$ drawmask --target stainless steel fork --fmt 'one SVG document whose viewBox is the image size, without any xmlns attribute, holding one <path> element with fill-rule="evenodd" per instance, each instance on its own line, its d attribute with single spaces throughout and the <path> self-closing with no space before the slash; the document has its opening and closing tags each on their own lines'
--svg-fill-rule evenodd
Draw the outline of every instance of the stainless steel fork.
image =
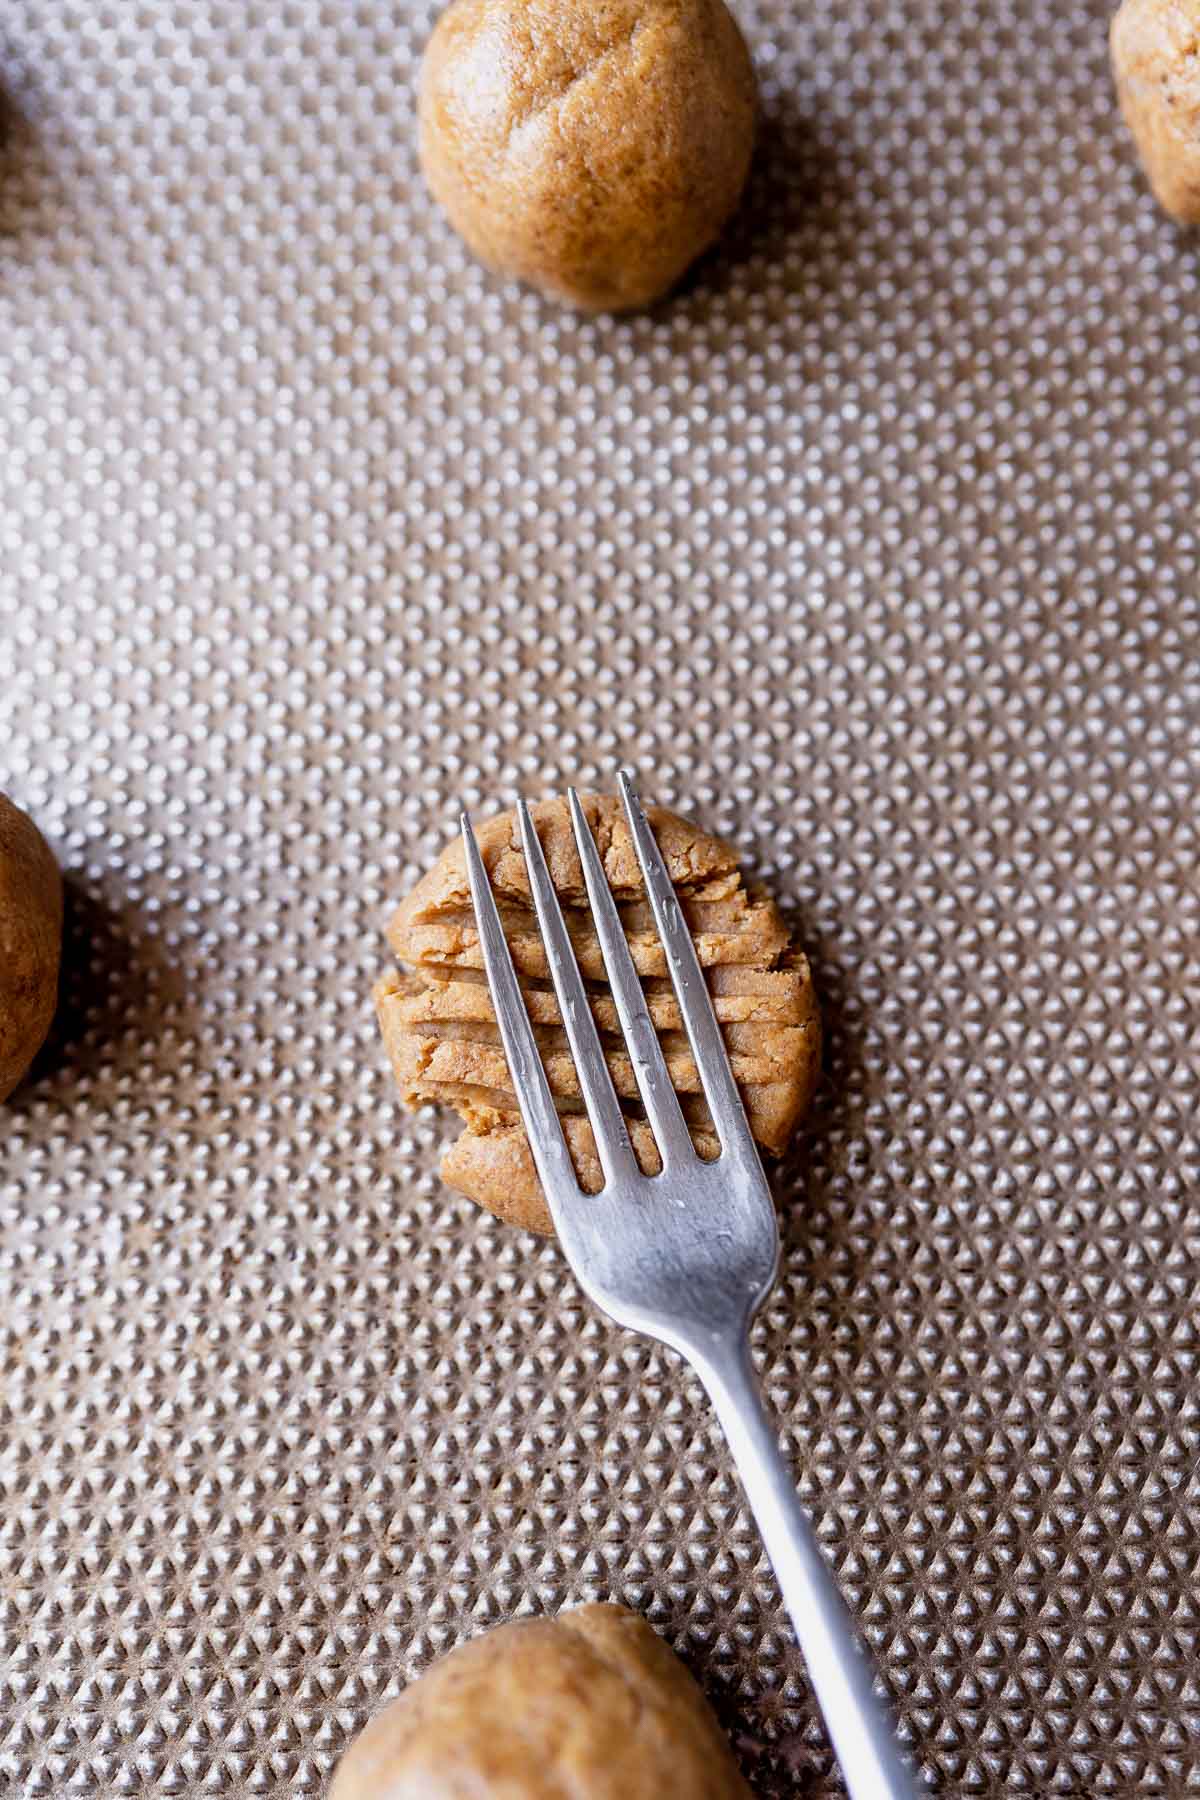
<svg viewBox="0 0 1200 1800">
<path fill-rule="evenodd" d="M 701 1378 L 721 1421 L 775 1571 L 852 1800 L 911 1800 L 923 1790 L 904 1764 L 865 1654 L 800 1502 L 762 1401 L 748 1348 L 749 1324 L 774 1282 L 779 1257 L 776 1215 L 690 934 L 653 833 L 627 775 L 621 775 L 621 792 L 645 886 L 721 1149 L 713 1162 L 698 1157 L 680 1108 L 594 840 L 574 789 L 568 798 L 593 920 L 642 1101 L 663 1161 L 660 1174 L 643 1177 L 634 1154 L 559 903 L 528 808 L 519 804 L 521 838 L 539 927 L 604 1177 L 599 1194 L 580 1190 L 482 860 L 467 814 L 461 820 L 470 882 L 489 988 L 531 1150 L 562 1247 L 585 1291 L 614 1321 L 664 1342 L 688 1360 Z"/>
</svg>

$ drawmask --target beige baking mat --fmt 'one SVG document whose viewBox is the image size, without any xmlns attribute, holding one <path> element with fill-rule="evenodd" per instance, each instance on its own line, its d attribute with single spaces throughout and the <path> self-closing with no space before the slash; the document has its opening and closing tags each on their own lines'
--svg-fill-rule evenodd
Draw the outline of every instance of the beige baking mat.
<svg viewBox="0 0 1200 1800">
<path fill-rule="evenodd" d="M 71 889 L 65 1010 L 38 1079 L 5 1111 L 0 1170 L 0 1788 L 15 1795 L 317 1795 L 348 1736 L 433 1655 L 499 1619 L 603 1595 L 641 1607 L 699 1671 L 764 1796 L 836 1792 L 798 1657 L 711 1415 L 671 1358 L 606 1326 L 580 1299 L 555 1250 L 495 1226 L 437 1186 L 441 1121 L 399 1112 L 369 1007 L 389 906 L 450 834 L 459 802 L 486 809 L 634 763 L 647 793 L 736 838 L 794 910 L 813 955 L 831 1037 L 827 1079 L 809 1131 L 779 1181 L 787 1271 L 756 1340 L 803 1490 L 925 1758 L 947 1795 L 1182 1795 L 1197 1784 L 1200 1513 L 1198 990 L 1200 249 L 1155 213 L 1114 114 L 1103 3 L 748 0 L 741 11 L 765 86 L 766 126 L 749 204 L 725 251 L 650 317 L 586 323 L 484 277 L 425 201 L 413 160 L 412 82 L 433 9 L 397 0 L 8 0 L 0 20 L 0 782 L 43 823 Z"/>
</svg>

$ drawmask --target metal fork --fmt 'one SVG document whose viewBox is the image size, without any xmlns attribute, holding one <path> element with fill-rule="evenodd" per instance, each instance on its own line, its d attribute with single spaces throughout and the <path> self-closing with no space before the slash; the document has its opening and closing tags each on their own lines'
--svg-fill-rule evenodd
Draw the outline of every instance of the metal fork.
<svg viewBox="0 0 1200 1800">
<path fill-rule="evenodd" d="M 713 1162 L 698 1157 L 669 1075 L 602 863 L 577 794 L 569 790 L 571 815 L 595 929 L 642 1101 L 662 1159 L 661 1173 L 646 1178 L 637 1163 L 540 841 L 525 802 L 518 807 L 522 843 L 537 919 L 604 1177 L 602 1191 L 587 1195 L 580 1188 L 532 1030 L 487 874 L 467 814 L 461 820 L 474 908 L 491 996 L 529 1143 L 562 1248 L 584 1290 L 614 1321 L 666 1343 L 690 1362 L 707 1389 L 732 1451 L 777 1578 L 852 1800 L 910 1800 L 924 1792 L 903 1762 L 869 1664 L 799 1499 L 761 1398 L 749 1351 L 748 1328 L 776 1277 L 779 1246 L 775 1211 L 691 937 L 658 845 L 627 774 L 619 782 L 632 838 L 721 1152 Z"/>
</svg>

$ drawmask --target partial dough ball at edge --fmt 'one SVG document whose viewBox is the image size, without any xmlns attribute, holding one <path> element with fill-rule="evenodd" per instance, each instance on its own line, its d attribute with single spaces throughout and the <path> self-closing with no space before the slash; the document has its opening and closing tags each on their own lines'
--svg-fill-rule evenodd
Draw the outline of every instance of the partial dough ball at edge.
<svg viewBox="0 0 1200 1800">
<path fill-rule="evenodd" d="M 63 923 L 62 880 L 55 858 L 33 821 L 5 795 L 0 794 L 0 1101 L 6 1100 L 26 1075 L 46 1037 L 56 1009 Z"/>
<path fill-rule="evenodd" d="M 1110 39 L 1111 59 L 1123 116 L 1136 144 L 1149 184 L 1162 207 L 1180 224 L 1200 224 L 1200 0 L 1125 0 L 1111 22 Z"/>
</svg>

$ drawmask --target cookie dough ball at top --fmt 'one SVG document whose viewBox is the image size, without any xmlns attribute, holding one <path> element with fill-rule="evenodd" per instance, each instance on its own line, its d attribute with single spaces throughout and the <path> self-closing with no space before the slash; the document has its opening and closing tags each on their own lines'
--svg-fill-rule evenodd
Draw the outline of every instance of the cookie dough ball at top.
<svg viewBox="0 0 1200 1800">
<path fill-rule="evenodd" d="M 1124 0 L 1111 25 L 1111 49 L 1113 66 L 1122 112 L 1135 140 L 1152 189 L 1164 209 L 1182 224 L 1200 224 L 1200 0 Z"/>
<path fill-rule="evenodd" d="M 723 0 L 453 0 L 432 34 L 422 69 L 419 112 L 422 163 L 431 189 L 471 249 L 495 271 L 527 281 L 586 310 L 623 310 L 647 304 L 667 291 L 718 234 L 735 208 L 749 168 L 754 137 L 755 81 L 747 47 Z"/>
</svg>

